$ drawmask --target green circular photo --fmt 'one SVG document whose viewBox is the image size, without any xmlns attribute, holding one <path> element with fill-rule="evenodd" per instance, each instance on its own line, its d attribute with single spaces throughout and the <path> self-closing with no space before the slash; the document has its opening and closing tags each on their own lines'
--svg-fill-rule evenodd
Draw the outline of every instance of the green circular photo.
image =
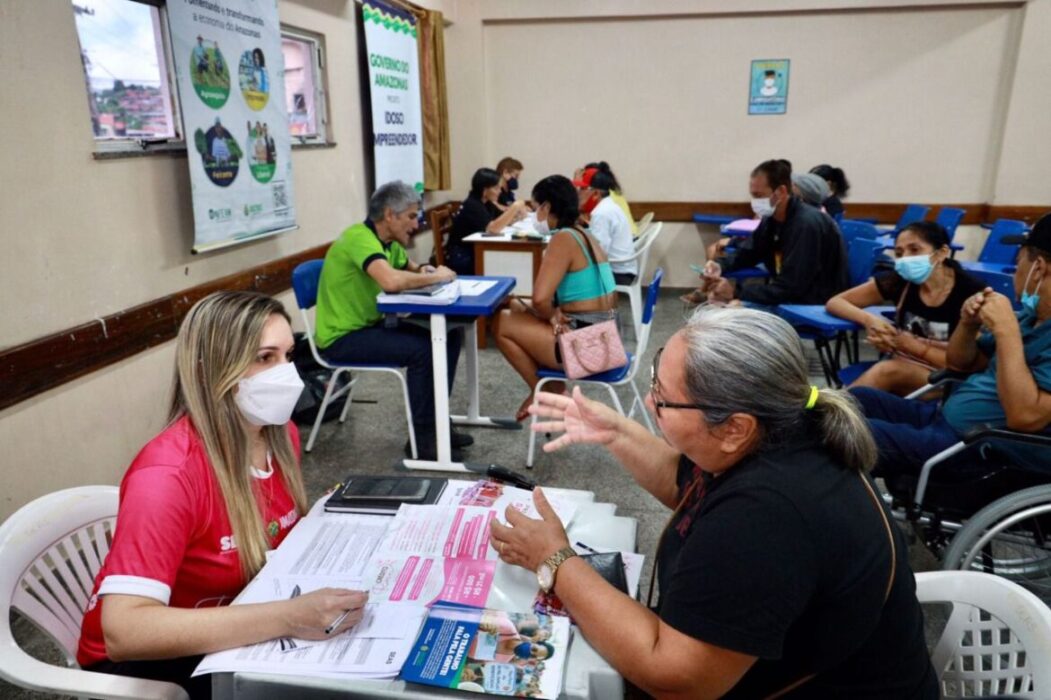
<svg viewBox="0 0 1051 700">
<path fill-rule="evenodd" d="M 243 156 L 242 149 L 231 133 L 221 122 L 217 116 L 213 125 L 205 131 L 201 128 L 196 129 L 194 135 L 195 148 L 201 157 L 203 167 L 208 178 L 216 185 L 222 187 L 228 187 L 236 178 L 238 173 L 240 160 Z"/>
<path fill-rule="evenodd" d="M 228 67 L 219 48 L 217 41 L 207 40 L 198 35 L 190 56 L 190 67 L 191 81 L 198 96 L 206 105 L 214 109 L 222 107 L 228 99 L 230 90 L 230 75 Z"/>
<path fill-rule="evenodd" d="M 245 141 L 250 171 L 254 179 L 261 183 L 267 183 L 272 179 L 276 170 L 276 152 L 275 143 L 267 123 L 258 121 L 253 122 L 249 120 L 247 124 L 247 137 Z"/>
</svg>

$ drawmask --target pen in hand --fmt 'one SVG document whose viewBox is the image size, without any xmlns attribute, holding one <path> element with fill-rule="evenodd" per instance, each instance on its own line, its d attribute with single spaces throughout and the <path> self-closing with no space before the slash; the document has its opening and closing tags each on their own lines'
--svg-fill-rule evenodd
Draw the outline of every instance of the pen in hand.
<svg viewBox="0 0 1051 700">
<path fill-rule="evenodd" d="M 342 614 L 338 616 L 336 620 L 324 629 L 324 634 L 329 635 L 343 623 L 347 617 L 352 611 L 352 609 L 346 609 Z"/>
</svg>

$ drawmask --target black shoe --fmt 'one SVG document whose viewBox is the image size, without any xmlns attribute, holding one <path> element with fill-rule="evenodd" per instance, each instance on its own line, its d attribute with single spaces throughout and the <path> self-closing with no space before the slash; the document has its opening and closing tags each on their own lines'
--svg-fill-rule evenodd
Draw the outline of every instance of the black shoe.
<svg viewBox="0 0 1051 700">
<path fill-rule="evenodd" d="M 467 447 L 474 444 L 474 438 L 470 434 L 452 429 L 451 428 L 450 435 L 451 446 L 455 448 L 460 448 Z"/>
<path fill-rule="evenodd" d="M 432 440 L 425 440 L 423 441 L 417 440 L 417 447 L 418 459 L 422 460 L 437 461 L 437 450 L 436 443 Z M 451 461 L 456 462 L 463 462 L 463 453 L 454 445 L 451 449 Z M 411 444 L 408 440 L 404 447 L 404 453 L 407 458 L 411 458 Z"/>
</svg>

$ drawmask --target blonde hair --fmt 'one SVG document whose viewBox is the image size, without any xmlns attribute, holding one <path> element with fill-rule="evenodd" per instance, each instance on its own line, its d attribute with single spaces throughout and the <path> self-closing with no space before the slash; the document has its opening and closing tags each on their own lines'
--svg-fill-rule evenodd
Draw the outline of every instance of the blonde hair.
<svg viewBox="0 0 1051 700">
<path fill-rule="evenodd" d="M 275 313 L 290 320 L 281 302 L 265 295 L 248 292 L 216 292 L 198 301 L 183 320 L 176 341 L 176 356 L 172 398 L 169 420 L 173 422 L 187 415 L 202 443 L 221 490 L 239 555 L 243 575 L 248 581 L 262 568 L 269 545 L 255 493 L 255 481 L 250 468 L 250 436 L 241 413 L 234 400 L 234 390 L 256 356 L 264 325 Z M 262 433 L 273 456 L 280 465 L 280 474 L 300 516 L 307 511 L 307 500 L 298 462 L 286 425 L 262 427 Z"/>
</svg>

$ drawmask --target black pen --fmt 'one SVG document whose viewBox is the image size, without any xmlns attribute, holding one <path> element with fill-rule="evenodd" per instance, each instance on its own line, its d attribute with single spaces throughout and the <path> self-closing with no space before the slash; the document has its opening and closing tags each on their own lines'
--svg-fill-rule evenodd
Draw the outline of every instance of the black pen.
<svg viewBox="0 0 1051 700">
<path fill-rule="evenodd" d="M 593 554 L 599 554 L 602 553 L 589 546 L 579 541 L 575 543 L 576 546 L 585 550 Z"/>
</svg>

